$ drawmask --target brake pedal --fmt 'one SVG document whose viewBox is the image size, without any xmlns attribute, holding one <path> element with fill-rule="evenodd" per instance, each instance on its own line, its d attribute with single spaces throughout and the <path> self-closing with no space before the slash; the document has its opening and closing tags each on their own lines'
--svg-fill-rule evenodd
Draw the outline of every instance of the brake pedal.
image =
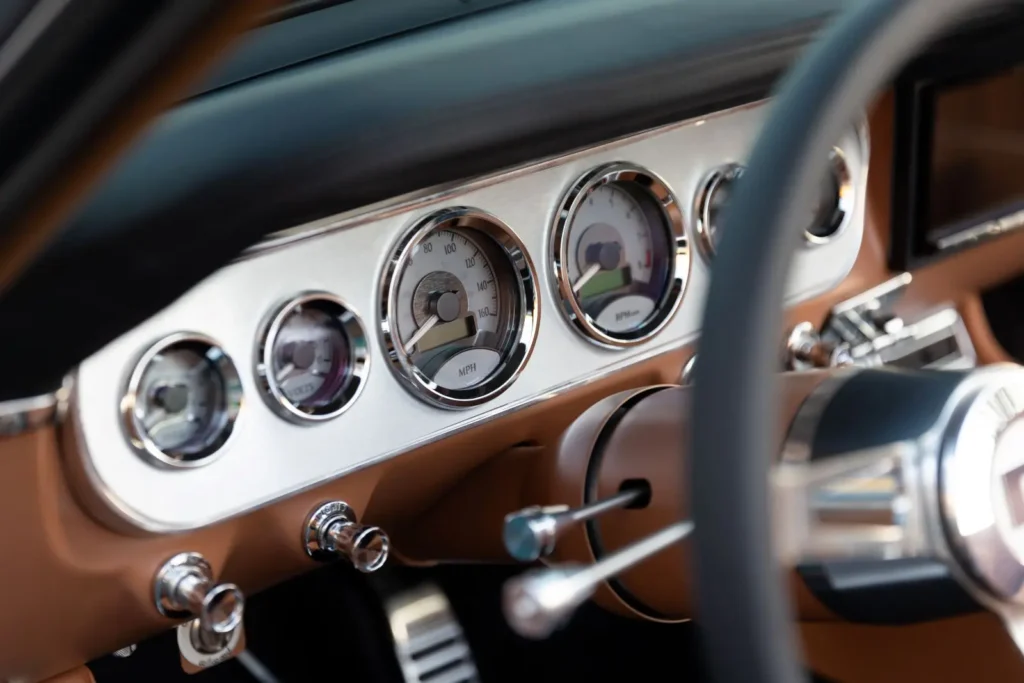
<svg viewBox="0 0 1024 683">
<path fill-rule="evenodd" d="M 468 643 L 464 637 L 463 631 L 443 591 L 431 584 L 402 593 L 387 601 L 386 608 L 395 644 L 395 652 L 406 683 L 479 683 L 478 672 Z"/>
</svg>

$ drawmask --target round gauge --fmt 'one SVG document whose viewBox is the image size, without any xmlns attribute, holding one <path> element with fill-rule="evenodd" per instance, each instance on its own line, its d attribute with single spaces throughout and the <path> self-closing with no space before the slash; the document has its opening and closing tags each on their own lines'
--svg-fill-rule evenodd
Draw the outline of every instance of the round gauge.
<svg viewBox="0 0 1024 683">
<path fill-rule="evenodd" d="M 830 155 L 830 170 L 824 177 L 813 207 L 809 211 L 809 222 L 804 234 L 807 242 L 813 245 L 825 244 L 842 232 L 853 212 L 854 195 L 850 173 L 844 154 L 839 148 L 834 148 Z M 744 167 L 737 164 L 727 164 L 712 171 L 702 184 L 695 203 L 696 226 L 703 254 L 710 261 L 714 256 L 721 238 L 719 229 L 722 209 L 727 203 L 736 183 L 743 175 Z"/>
<path fill-rule="evenodd" d="M 505 390 L 517 377 L 530 354 L 536 333 L 537 306 L 534 270 L 522 244 L 503 223 L 488 214 L 473 209 L 455 208 L 442 211 L 422 221 L 404 238 L 389 264 L 382 286 L 382 331 L 385 349 L 399 378 L 419 397 L 435 405 L 448 408 L 470 407 L 486 401 Z"/>
<path fill-rule="evenodd" d="M 309 293 L 298 297 L 281 306 L 267 324 L 261 337 L 256 370 L 266 403 L 283 418 L 301 424 L 311 424 L 338 416 L 354 401 L 364 386 L 368 370 L 369 352 L 364 330 L 358 318 L 335 296 L 324 293 Z"/>
<path fill-rule="evenodd" d="M 853 190 L 850 171 L 844 153 L 838 148 L 834 148 L 830 154 L 830 164 L 829 171 L 823 180 L 817 200 L 812 210 L 813 217 L 805 233 L 806 240 L 813 244 L 824 244 L 842 232 L 852 215 L 855 195 Z"/>
<path fill-rule="evenodd" d="M 696 225 L 701 250 L 707 260 L 711 260 L 715 254 L 718 246 L 721 212 L 735 188 L 735 183 L 742 177 L 744 166 L 737 164 L 727 164 L 712 171 L 703 182 L 697 198 L 695 209 Z"/>
<path fill-rule="evenodd" d="M 567 194 L 552 232 L 553 262 L 558 295 L 569 320 L 591 341 L 606 347 L 630 346 L 649 339 L 664 327 L 678 308 L 689 272 L 690 254 L 677 201 L 665 183 L 643 168 L 617 163 L 592 171 L 579 180 Z"/>
<path fill-rule="evenodd" d="M 131 376 L 122 404 L 122 411 L 130 441 L 137 450 L 163 464 L 181 467 L 192 467 L 207 463 L 221 448 L 230 436 L 242 402 L 242 390 L 239 378 L 232 361 L 214 341 L 202 335 L 190 334 L 176 334 L 159 342 L 144 353 Z"/>
</svg>

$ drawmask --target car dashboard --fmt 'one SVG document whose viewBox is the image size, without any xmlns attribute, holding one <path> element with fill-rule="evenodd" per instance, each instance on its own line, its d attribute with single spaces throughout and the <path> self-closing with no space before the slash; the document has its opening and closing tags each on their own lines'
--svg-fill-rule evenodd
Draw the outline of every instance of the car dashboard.
<svg viewBox="0 0 1024 683">
<path fill-rule="evenodd" d="M 666 1 L 493 3 L 476 13 L 447 16 L 361 41 L 324 34 L 347 6 L 284 15 L 257 29 L 229 63 L 156 125 L 118 167 L 42 260 L 0 302 L 0 318 L 18 330 L 0 364 L 10 378 L 0 402 L 0 479 L 11 483 L 0 537 L 19 552 L 0 572 L 8 590 L 0 673 L 41 680 L 170 628 L 190 614 L 160 590 L 167 572 L 199 567 L 250 595 L 306 572 L 335 551 L 338 521 L 373 525 L 375 550 L 394 565 L 512 564 L 506 515 L 540 506 L 579 506 L 615 496 L 648 500 L 629 514 L 569 535 L 547 561 L 590 563 L 677 519 L 683 463 L 652 466 L 649 455 L 678 435 L 637 429 L 629 444 L 601 436 L 622 407 L 666 389 L 689 385 L 699 356 L 701 319 L 719 245 L 759 226 L 723 234 L 717 228 L 772 105 L 771 90 L 780 72 L 843 3 L 749 2 L 725 21 L 715 1 L 666 12 Z M 1019 184 L 977 181 L 1019 177 L 1018 159 L 995 144 L 958 149 L 956 132 L 972 126 L 1012 137 L 1021 132 L 1019 29 L 983 18 L 909 65 L 833 146 L 820 187 L 794 189 L 808 207 L 793 267 L 786 279 L 785 338 L 762 340 L 777 350 L 779 371 L 803 377 L 843 365 L 955 370 L 1020 359 L 1024 342 L 1014 330 L 1007 293 L 1024 269 Z M 794 583 L 809 667 L 848 680 L 887 680 L 960 666 L 915 647 L 919 627 L 895 628 L 932 595 L 948 596 L 949 576 L 930 568 L 901 575 L 918 590 L 904 604 L 890 599 L 874 566 L 863 572 L 824 563 L 796 571 Z M 688 622 L 694 615 L 686 553 L 605 583 L 593 598 L 607 612 L 657 624 Z M 943 598 L 933 617 L 953 639 L 981 643 L 994 631 L 973 609 Z M 944 91 L 980 81 L 991 84 L 985 100 L 973 90 L 940 121 L 934 115 Z M 857 649 L 895 642 L 885 678 L 858 661 Z M 995 647 L 979 681 L 1024 669 L 1007 647 Z M 624 69 L 596 45 L 617 26 L 626 53 Z M 50 600 L 89 607 L 66 614 L 37 608 L 43 590 Z M 710 32 L 677 40 L 679 28 L 704 21 Z M 960 186 L 981 198 L 940 204 Z M 550 38 L 568 25 L 580 30 L 555 48 Z M 67 316 L 37 314 L 44 299 Z"/>
<path fill-rule="evenodd" d="M 73 375 L 68 417 L 87 491 L 99 492 L 100 514 L 147 533 L 201 528 L 545 400 L 694 342 L 699 334 L 701 303 L 713 260 L 711 242 L 697 230 L 705 185 L 719 169 L 742 162 L 764 115 L 765 104 L 754 104 L 662 128 L 447 189 L 432 190 L 362 213 L 327 218 L 271 236 L 154 317 L 83 362 Z M 834 152 L 842 160 L 822 217 L 809 210 L 809 231 L 789 283 L 789 300 L 796 304 L 835 287 L 854 266 L 863 231 L 868 154 L 865 128 L 853 127 Z M 169 410 L 160 399 L 176 386 L 187 386 L 202 403 Z M 613 244 L 612 268 L 588 267 L 586 250 Z M 616 278 L 596 289 L 579 282 L 586 271 Z M 444 289 L 456 308 L 450 313 L 426 299 Z M 310 348 L 304 365 L 291 359 L 296 346 Z M 447 320 L 421 333 L 428 320 L 442 313 Z"/>
</svg>

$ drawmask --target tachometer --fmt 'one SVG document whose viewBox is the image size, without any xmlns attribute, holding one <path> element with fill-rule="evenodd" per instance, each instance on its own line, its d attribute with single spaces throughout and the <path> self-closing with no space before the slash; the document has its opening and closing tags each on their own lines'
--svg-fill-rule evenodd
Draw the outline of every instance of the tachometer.
<svg viewBox="0 0 1024 683">
<path fill-rule="evenodd" d="M 518 375 L 531 351 L 536 331 L 537 301 L 532 266 L 522 244 L 505 225 L 492 216 L 474 209 L 459 208 L 443 210 L 419 223 L 402 241 L 388 268 L 382 288 L 382 332 L 385 349 L 399 378 L 415 395 L 435 405 L 450 408 L 478 405 L 505 390 Z"/>
<path fill-rule="evenodd" d="M 231 433 L 242 402 L 242 390 L 238 375 L 231 360 L 214 341 L 202 335 L 180 333 L 162 340 L 145 352 L 133 372 L 121 405 L 128 436 L 137 451 L 162 464 L 180 467 L 193 467 L 207 462 L 224 445 Z"/>
<path fill-rule="evenodd" d="M 665 183 L 645 169 L 620 163 L 597 168 L 580 179 L 566 195 L 552 232 L 553 262 L 558 296 L 563 301 L 563 311 L 578 330 L 595 343 L 610 347 L 628 346 L 648 340 L 668 323 L 680 303 L 689 272 L 690 254 L 678 202 Z"/>
<path fill-rule="evenodd" d="M 333 418 L 345 411 L 363 389 L 368 369 L 369 353 L 363 328 L 357 317 L 335 296 L 325 293 L 308 293 L 288 302 L 274 314 L 261 337 L 256 370 L 266 402 L 273 410 L 286 419 L 301 424 L 308 424 Z"/>
</svg>

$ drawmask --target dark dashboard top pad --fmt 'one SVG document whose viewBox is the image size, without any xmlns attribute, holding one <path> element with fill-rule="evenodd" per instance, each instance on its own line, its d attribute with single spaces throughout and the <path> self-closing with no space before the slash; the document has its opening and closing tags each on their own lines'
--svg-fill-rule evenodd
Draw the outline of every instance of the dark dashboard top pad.
<svg viewBox="0 0 1024 683">
<path fill-rule="evenodd" d="M 43 260 L 0 303 L 7 352 L 0 358 L 1 400 L 51 391 L 80 359 L 161 309 L 267 233 L 444 182 L 470 177 L 766 96 L 773 83 L 841 2 L 695 0 L 683 3 L 660 0 L 577 0 L 556 2 L 524 2 L 401 35 L 241 83 L 192 100 L 167 115 L 124 162 Z M 43 302 L 62 316 L 40 315 L 37 307 Z"/>
</svg>

